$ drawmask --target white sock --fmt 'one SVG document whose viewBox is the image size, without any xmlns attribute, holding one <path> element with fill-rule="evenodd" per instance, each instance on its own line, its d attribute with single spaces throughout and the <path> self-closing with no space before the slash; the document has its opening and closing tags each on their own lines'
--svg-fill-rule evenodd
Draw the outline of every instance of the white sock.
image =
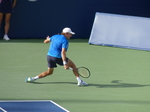
<svg viewBox="0 0 150 112">
<path fill-rule="evenodd" d="M 37 76 L 32 78 L 35 80 L 39 79 L 39 76 Z"/>
<path fill-rule="evenodd" d="M 80 77 L 76 77 L 77 80 L 80 84 L 81 80 Z"/>
</svg>

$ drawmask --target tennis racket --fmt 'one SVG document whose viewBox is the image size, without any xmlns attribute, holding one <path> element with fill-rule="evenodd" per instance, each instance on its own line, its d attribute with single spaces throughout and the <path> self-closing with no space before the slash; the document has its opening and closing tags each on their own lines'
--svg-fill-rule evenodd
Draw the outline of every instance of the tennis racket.
<svg viewBox="0 0 150 112">
<path fill-rule="evenodd" d="M 77 68 L 77 71 L 73 70 L 73 68 L 69 67 L 69 69 L 78 73 L 81 77 L 85 78 L 89 78 L 91 74 L 90 75 L 90 70 L 89 69 L 85 67 L 81 67 Z"/>
</svg>

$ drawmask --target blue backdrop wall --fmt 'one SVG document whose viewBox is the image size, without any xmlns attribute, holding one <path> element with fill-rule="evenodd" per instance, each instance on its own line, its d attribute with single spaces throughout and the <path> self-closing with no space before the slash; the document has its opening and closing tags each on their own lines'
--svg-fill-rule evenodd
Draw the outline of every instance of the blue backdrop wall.
<svg viewBox="0 0 150 112">
<path fill-rule="evenodd" d="M 96 12 L 102 12 L 106 13 L 119 14 L 137 16 L 146 17 L 150 17 L 150 0 L 38 0 L 35 2 L 30 2 L 27 0 L 18 0 L 15 8 L 11 18 L 11 25 L 9 33 L 10 38 L 13 39 L 20 38 L 18 39 L 27 38 L 44 38 L 48 35 L 52 35 L 58 33 L 60 33 L 63 28 L 66 27 L 71 27 L 74 32 L 77 34 L 72 37 L 74 38 L 89 38 L 90 36 L 91 31 Z M 3 32 L 1 28 L 1 36 Z"/>
</svg>

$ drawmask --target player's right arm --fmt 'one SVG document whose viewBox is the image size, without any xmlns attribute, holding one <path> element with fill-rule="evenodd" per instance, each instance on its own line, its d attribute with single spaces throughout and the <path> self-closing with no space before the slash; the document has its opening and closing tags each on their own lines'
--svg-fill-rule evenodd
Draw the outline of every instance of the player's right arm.
<svg viewBox="0 0 150 112">
<path fill-rule="evenodd" d="M 66 56 L 66 49 L 64 48 L 63 47 L 61 52 L 62 58 L 62 60 L 64 65 L 64 69 L 69 69 L 69 66 L 67 65 Z"/>
<path fill-rule="evenodd" d="M 49 43 L 50 41 L 50 37 L 48 35 L 44 41 L 44 43 Z"/>
</svg>

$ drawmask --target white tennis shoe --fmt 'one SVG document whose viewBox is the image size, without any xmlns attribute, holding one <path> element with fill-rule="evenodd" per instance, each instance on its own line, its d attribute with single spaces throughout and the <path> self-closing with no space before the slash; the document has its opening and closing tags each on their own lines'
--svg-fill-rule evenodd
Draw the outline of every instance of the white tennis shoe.
<svg viewBox="0 0 150 112">
<path fill-rule="evenodd" d="M 7 36 L 9 35 L 4 35 L 3 39 L 7 41 L 9 41 L 11 39 Z"/>
<path fill-rule="evenodd" d="M 82 80 L 81 81 L 80 83 L 79 81 L 77 85 L 80 86 L 88 86 L 88 83 L 87 83 Z"/>
<path fill-rule="evenodd" d="M 27 77 L 25 80 L 25 82 L 29 82 L 27 83 L 33 82 L 36 80 L 31 77 Z"/>
</svg>

